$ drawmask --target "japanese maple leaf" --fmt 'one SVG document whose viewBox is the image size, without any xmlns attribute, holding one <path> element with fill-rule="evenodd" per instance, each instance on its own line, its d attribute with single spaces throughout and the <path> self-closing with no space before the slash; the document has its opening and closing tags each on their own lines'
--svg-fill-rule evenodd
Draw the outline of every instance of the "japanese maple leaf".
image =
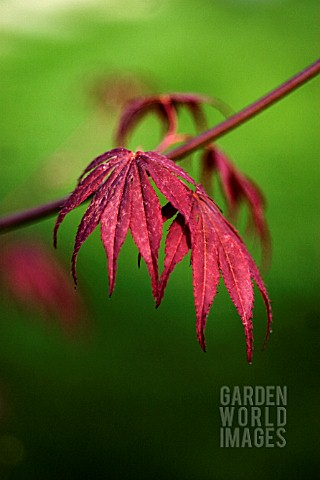
<svg viewBox="0 0 320 480">
<path fill-rule="evenodd" d="M 224 103 L 217 99 L 204 95 L 189 93 L 172 93 L 165 94 L 146 96 L 129 101 L 124 110 L 120 119 L 116 135 L 116 143 L 120 145 L 126 145 L 128 136 L 140 120 L 147 114 L 151 112 L 156 114 L 161 121 L 164 127 L 165 133 L 162 141 L 157 148 L 158 151 L 163 151 L 174 143 L 181 141 L 187 137 L 187 135 L 178 133 L 178 108 L 185 107 L 191 115 L 197 130 L 202 130 L 206 128 L 206 120 L 203 108 L 203 104 L 208 104 L 219 110 L 225 117 L 230 113 L 230 109 Z"/>
<path fill-rule="evenodd" d="M 222 215 L 219 209 L 200 186 L 180 167 L 166 157 L 156 152 L 132 152 L 123 148 L 116 148 L 94 159 L 85 170 L 77 186 L 62 208 L 56 222 L 54 236 L 56 245 L 58 227 L 69 212 L 93 195 L 90 203 L 78 227 L 72 260 L 72 271 L 76 283 L 76 260 L 80 247 L 100 222 L 102 240 L 108 261 L 109 293 L 112 294 L 115 284 L 118 256 L 129 229 L 141 255 L 146 263 L 151 280 L 153 294 L 159 306 L 169 277 L 175 267 L 191 248 L 194 294 L 197 320 L 196 325 L 197 334 L 201 347 L 205 349 L 204 331 L 208 314 L 215 295 L 221 272 L 230 295 L 244 325 L 247 342 L 247 359 L 251 361 L 253 339 L 252 335 L 253 279 L 263 295 L 268 313 L 268 337 L 271 320 L 271 307 L 266 290 L 257 268 L 238 234 Z M 158 255 L 162 233 L 163 222 L 176 215 L 169 230 L 166 241 L 164 270 L 159 281 L 158 262 Z M 169 202 L 162 209 L 159 200 L 150 179 Z"/>
<path fill-rule="evenodd" d="M 210 193 L 212 186 L 213 175 L 219 176 L 221 188 L 227 202 L 230 216 L 234 220 L 237 216 L 242 202 L 247 203 L 250 213 L 251 226 L 255 229 L 262 243 L 264 252 L 267 256 L 270 250 L 270 236 L 268 226 L 265 217 L 265 199 L 259 187 L 250 179 L 240 172 L 222 151 L 215 146 L 208 146 L 202 158 L 202 173 L 201 177 L 202 181 L 206 186 L 207 191 Z"/>
<path fill-rule="evenodd" d="M 146 263 L 151 280 L 153 295 L 157 299 L 159 286 L 158 269 L 158 255 L 162 234 L 162 219 L 161 206 L 155 191 L 150 182 L 150 177 L 164 196 L 181 212 L 185 213 L 191 200 L 190 191 L 178 177 L 195 185 L 194 180 L 171 160 L 155 152 L 139 152 L 135 153 L 123 148 L 116 148 L 94 159 L 85 170 L 76 188 L 67 200 L 60 212 L 55 226 L 54 241 L 56 246 L 58 228 L 66 215 L 92 195 L 94 195 L 82 219 L 77 232 L 72 260 L 72 268 L 73 276 L 76 283 L 76 261 L 80 247 L 100 222 L 101 228 L 101 236 L 108 260 L 109 294 L 113 292 L 115 284 L 118 256 L 129 228 L 140 254 Z"/>
<path fill-rule="evenodd" d="M 230 296 L 242 320 L 246 337 L 247 351 L 247 361 L 251 363 L 253 348 L 252 315 L 254 294 L 252 280 L 256 283 L 261 293 L 266 306 L 268 318 L 266 341 L 269 336 L 272 318 L 271 307 L 267 292 L 257 267 L 238 234 L 228 221 L 224 218 L 216 204 L 211 200 L 201 186 L 197 186 L 188 215 L 184 217 L 179 213 L 171 225 L 167 236 L 165 250 L 166 254 L 164 270 L 161 277 L 158 300 L 158 306 L 162 299 L 169 276 L 177 264 L 181 261 L 191 248 L 191 261 L 193 273 L 193 285 L 196 314 L 196 328 L 198 340 L 204 351 L 206 347 L 204 334 L 207 317 L 216 294 L 221 273 Z"/>
</svg>

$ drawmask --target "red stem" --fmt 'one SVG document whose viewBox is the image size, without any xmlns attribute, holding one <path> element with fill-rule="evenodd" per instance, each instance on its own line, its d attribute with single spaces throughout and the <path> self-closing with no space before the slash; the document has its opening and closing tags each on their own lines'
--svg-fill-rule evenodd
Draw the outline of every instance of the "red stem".
<svg viewBox="0 0 320 480">
<path fill-rule="evenodd" d="M 320 59 L 281 85 L 255 102 L 216 126 L 194 137 L 182 145 L 176 148 L 167 154 L 168 157 L 174 160 L 180 159 L 207 144 L 216 140 L 241 125 L 278 101 L 320 73 Z M 0 218 L 0 233 L 26 224 L 34 221 L 43 219 L 58 212 L 66 199 L 64 198 L 37 207 L 12 214 Z"/>
<path fill-rule="evenodd" d="M 59 212 L 61 208 L 67 197 L 61 199 L 55 200 L 49 203 L 25 210 L 20 211 L 0 218 L 0 233 L 19 227 L 38 220 L 41 220 L 54 214 Z"/>
<path fill-rule="evenodd" d="M 167 154 L 171 159 L 176 160 L 181 158 L 201 147 L 216 140 L 241 125 L 278 101 L 320 73 L 320 59 L 284 83 L 274 90 L 259 99 L 239 112 L 231 116 L 223 122 L 212 128 L 193 138 L 184 144 L 176 148 Z"/>
</svg>

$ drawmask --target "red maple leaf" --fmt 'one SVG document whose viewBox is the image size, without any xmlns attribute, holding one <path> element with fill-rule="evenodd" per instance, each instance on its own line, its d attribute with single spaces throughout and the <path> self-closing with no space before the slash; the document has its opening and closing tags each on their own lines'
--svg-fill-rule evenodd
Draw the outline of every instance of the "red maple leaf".
<svg viewBox="0 0 320 480">
<path fill-rule="evenodd" d="M 240 172 L 224 153 L 214 145 L 207 147 L 202 159 L 202 167 L 201 180 L 209 194 L 211 193 L 213 176 L 215 175 L 219 176 L 221 188 L 228 205 L 228 213 L 231 219 L 235 220 L 238 214 L 240 207 L 243 202 L 247 203 L 250 213 L 250 226 L 255 229 L 262 243 L 264 253 L 268 256 L 270 249 L 270 236 L 268 226 L 265 217 L 265 199 L 259 187 L 249 178 Z"/>
<path fill-rule="evenodd" d="M 255 281 L 263 296 L 268 312 L 268 322 L 267 337 L 270 331 L 271 315 L 270 303 L 265 287 L 255 264 L 238 234 L 222 215 L 219 209 L 200 186 L 180 167 L 167 157 L 155 152 L 132 152 L 123 148 L 116 148 L 94 159 L 85 170 L 79 181 L 78 185 L 62 207 L 55 226 L 54 237 L 56 245 L 58 227 L 69 212 L 93 195 L 92 199 L 78 227 L 72 259 L 72 271 L 76 283 L 76 260 L 80 247 L 100 222 L 102 240 L 108 261 L 109 290 L 110 296 L 114 290 L 117 267 L 117 259 L 129 228 L 140 253 L 146 263 L 152 284 L 152 292 L 159 306 L 169 277 L 175 267 L 191 248 L 191 257 L 197 325 L 197 334 L 201 347 L 205 349 L 204 331 L 208 314 L 215 295 L 221 272 L 232 300 L 243 322 L 247 343 L 247 358 L 250 363 L 252 355 L 252 323 L 253 291 L 252 280 Z M 162 234 L 162 222 L 175 215 L 166 239 L 164 270 L 159 281 L 158 255 Z M 150 180 L 150 178 L 169 203 L 161 208 L 159 200 Z"/>
<path fill-rule="evenodd" d="M 241 318 L 244 327 L 247 345 L 247 360 L 251 362 L 253 346 L 252 324 L 253 294 L 252 279 L 256 283 L 263 297 L 266 306 L 268 317 L 266 341 L 269 336 L 272 318 L 271 307 L 267 292 L 257 267 L 237 232 L 228 221 L 224 218 L 216 204 L 210 198 L 199 184 L 193 195 L 193 200 L 189 214 L 186 218 L 178 214 L 171 225 L 166 240 L 166 253 L 164 270 L 161 277 L 158 300 L 158 305 L 161 301 L 169 276 L 177 264 L 181 261 L 191 247 L 191 261 L 193 272 L 193 287 L 197 321 L 196 326 L 197 336 L 201 346 L 205 351 L 205 342 L 204 333 L 207 317 L 216 294 L 221 272 L 226 286 L 232 300 Z"/>
<path fill-rule="evenodd" d="M 167 93 L 169 94 L 152 95 L 134 99 L 128 102 L 121 116 L 116 134 L 116 143 L 119 145 L 126 145 L 128 136 L 140 120 L 148 113 L 155 113 L 159 118 L 164 128 L 164 132 L 163 139 L 157 149 L 157 151 L 164 151 L 171 145 L 186 139 L 188 135 L 178 133 L 178 109 L 184 107 L 188 110 L 198 131 L 205 129 L 207 125 L 203 104 L 209 104 L 218 110 L 226 117 L 230 112 L 230 108 L 218 99 L 204 95 L 189 93 Z"/>
<path fill-rule="evenodd" d="M 72 260 L 72 269 L 74 278 L 76 283 L 76 260 L 80 247 L 97 226 L 101 223 L 101 236 L 108 260 L 109 290 L 110 296 L 114 290 L 117 266 L 117 259 L 129 228 L 142 258 L 146 264 L 151 278 L 153 295 L 158 298 L 158 255 L 162 234 L 162 219 L 161 206 L 155 191 L 150 182 L 150 177 L 164 196 L 182 213 L 186 212 L 187 206 L 191 199 L 188 188 L 178 177 L 194 185 L 194 180 L 183 170 L 172 161 L 156 152 L 140 152 L 134 153 L 123 148 L 117 148 L 98 157 L 91 162 L 84 172 L 77 187 L 68 199 L 61 210 L 55 226 L 54 238 L 56 243 L 58 229 L 62 221 L 67 214 L 94 193 L 91 202 L 82 219 L 77 232 Z"/>
</svg>

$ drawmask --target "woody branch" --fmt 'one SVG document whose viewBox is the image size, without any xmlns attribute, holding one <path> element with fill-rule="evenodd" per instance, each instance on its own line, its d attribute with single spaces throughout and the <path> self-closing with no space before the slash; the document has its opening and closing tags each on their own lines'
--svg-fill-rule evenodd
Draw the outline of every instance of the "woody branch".
<svg viewBox="0 0 320 480">
<path fill-rule="evenodd" d="M 167 156 L 173 160 L 178 160 L 186 156 L 196 150 L 214 141 L 235 129 L 283 98 L 316 76 L 320 73 L 320 59 L 309 66 L 273 90 L 245 108 L 214 127 L 194 137 L 183 144 L 167 153 Z M 67 198 L 61 198 L 51 202 L 37 206 L 33 208 L 13 213 L 0 218 L 0 234 L 32 222 L 39 221 L 57 213 Z"/>
</svg>

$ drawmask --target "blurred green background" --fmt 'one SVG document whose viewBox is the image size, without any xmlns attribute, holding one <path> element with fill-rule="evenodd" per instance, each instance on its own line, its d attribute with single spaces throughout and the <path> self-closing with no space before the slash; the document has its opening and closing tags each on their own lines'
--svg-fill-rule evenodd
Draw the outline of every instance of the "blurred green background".
<svg viewBox="0 0 320 480">
<path fill-rule="evenodd" d="M 97 230 L 83 246 L 78 262 L 79 292 L 87 301 L 89 333 L 78 340 L 67 338 L 56 324 L 48 327 L 31 312 L 24 312 L 3 294 L 1 298 L 0 349 L 0 479 L 160 479 L 303 478 L 316 474 L 319 458 L 319 263 L 319 79 L 314 80 L 269 110 L 221 140 L 218 144 L 262 187 L 268 202 L 267 215 L 272 235 L 273 251 L 271 269 L 264 276 L 272 301 L 274 313 L 273 333 L 266 350 L 262 351 L 265 328 L 265 311 L 257 291 L 254 315 L 255 350 L 252 365 L 246 365 L 244 329 L 222 283 L 207 325 L 207 354 L 203 354 L 195 338 L 195 321 L 190 270 L 187 259 L 175 269 L 161 307 L 155 311 L 146 267 L 137 270 L 136 249 L 129 237 L 120 255 L 116 290 L 111 301 L 107 296 L 107 276 L 104 253 Z M 100 105 L 93 94 L 96 82 L 112 73 L 119 75 L 131 72 L 146 80 L 152 91 L 192 91 L 215 95 L 239 110 L 315 60 L 318 54 L 320 9 L 318 1 L 217 0 L 153 1 L 131 0 L 83 1 L 23 1 L 0 1 L 1 213 L 5 213 L 60 197 L 71 191 L 80 172 L 93 157 L 113 147 L 112 136 L 118 112 Z M 285 448 L 219 448 L 219 392 L 222 385 L 288 385 L 288 418 Z M 70 215 L 61 229 L 58 254 L 68 269 L 76 227 L 83 211 L 82 207 Z M 53 218 L 3 236 L 1 243 L 35 235 L 51 246 Z M 150 149 L 159 127 L 152 121 L 141 130 L 149 136 L 144 144 L 142 136 L 136 141 Z M 196 154 L 192 161 L 182 163 L 192 174 L 198 175 Z M 250 251 L 259 260 L 259 247 L 246 238 Z M 212 112 L 212 124 L 222 119 Z"/>
</svg>

